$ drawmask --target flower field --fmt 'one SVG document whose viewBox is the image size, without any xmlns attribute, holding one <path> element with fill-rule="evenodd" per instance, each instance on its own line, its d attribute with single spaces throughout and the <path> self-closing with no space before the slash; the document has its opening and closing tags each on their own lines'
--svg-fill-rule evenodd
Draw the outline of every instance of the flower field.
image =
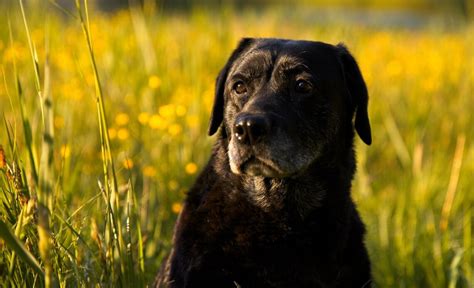
<svg viewBox="0 0 474 288">
<path fill-rule="evenodd" d="M 335 44 L 344 42 L 357 59 L 369 89 L 369 112 L 374 142 L 369 147 L 357 140 L 358 171 L 353 186 L 353 195 L 368 231 L 366 240 L 372 262 L 375 287 L 474 287 L 473 255 L 474 153 L 474 25 L 467 23 L 445 25 L 429 23 L 412 29 L 405 26 L 346 25 L 336 17 L 324 23 L 276 7 L 258 10 L 224 7 L 212 10 L 195 8 L 189 11 L 161 11 L 159 7 L 133 8 L 106 13 L 78 1 L 79 6 L 63 7 L 53 1 L 33 3 L 12 2 L 0 5 L 0 234 L 0 284 L 13 287 L 56 286 L 139 287 L 151 283 L 163 258 L 169 251 L 173 225 L 186 192 L 208 159 L 213 140 L 206 133 L 213 98 L 215 77 L 241 37 L 274 37 L 318 40 Z"/>
</svg>

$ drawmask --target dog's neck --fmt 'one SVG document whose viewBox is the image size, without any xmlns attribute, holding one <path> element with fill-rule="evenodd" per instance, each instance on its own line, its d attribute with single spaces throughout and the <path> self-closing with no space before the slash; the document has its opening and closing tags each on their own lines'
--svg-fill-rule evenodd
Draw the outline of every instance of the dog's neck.
<svg viewBox="0 0 474 288">
<path fill-rule="evenodd" d="M 313 183 L 295 180 L 287 178 L 280 179 L 276 178 L 252 177 L 242 176 L 243 184 L 248 197 L 252 204 L 257 206 L 266 212 L 292 211 L 296 211 L 299 217 L 304 218 L 312 211 L 322 206 L 329 189 L 322 183 Z M 287 209 L 289 208 L 297 208 L 295 209 Z"/>
</svg>

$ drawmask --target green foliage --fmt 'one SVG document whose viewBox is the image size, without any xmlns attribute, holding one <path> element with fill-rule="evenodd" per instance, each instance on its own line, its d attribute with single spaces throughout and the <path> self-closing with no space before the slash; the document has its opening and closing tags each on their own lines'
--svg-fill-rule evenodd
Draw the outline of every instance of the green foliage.
<svg viewBox="0 0 474 288">
<path fill-rule="evenodd" d="M 289 12 L 277 7 L 257 12 L 250 9 L 237 13 L 229 8 L 211 11 L 196 9 L 184 13 L 156 11 L 154 5 L 106 14 L 87 9 L 86 1 L 76 1 L 76 7 L 61 7 L 53 1 L 22 6 L 22 1 L 6 4 L 4 25 L 0 25 L 0 110 L 4 124 L 0 132 L 0 245 L 0 283 L 13 286 L 142 286 L 151 282 L 163 258 L 169 250 L 173 226 L 185 193 L 208 158 L 213 140 L 204 136 L 213 99 L 214 79 L 241 36 L 313 39 L 334 43 L 344 41 L 357 58 L 369 88 L 369 109 L 374 139 L 370 148 L 358 142 L 358 171 L 352 192 L 368 229 L 367 240 L 377 287 L 472 287 L 474 283 L 472 239 L 474 188 L 474 126 L 471 110 L 474 105 L 474 25 L 468 24 L 445 29 L 440 25 L 429 25 L 412 30 L 341 24 L 338 18 L 323 23 L 302 15 L 299 10 Z"/>
</svg>

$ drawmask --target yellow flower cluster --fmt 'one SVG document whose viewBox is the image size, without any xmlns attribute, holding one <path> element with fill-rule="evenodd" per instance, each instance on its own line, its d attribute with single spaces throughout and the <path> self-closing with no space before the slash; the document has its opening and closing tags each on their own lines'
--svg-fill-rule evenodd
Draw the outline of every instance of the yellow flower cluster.
<svg viewBox="0 0 474 288">
<path fill-rule="evenodd" d="M 366 35 L 364 48 L 357 51 L 357 57 L 365 78 L 369 85 L 380 83 L 386 87 L 401 87 L 413 82 L 413 88 L 417 90 L 421 87 L 421 93 L 433 93 L 447 85 L 457 85 L 462 75 L 465 58 L 467 54 L 466 39 L 461 35 L 452 34 L 446 36 L 442 39 L 425 35 L 393 34 L 386 31 Z"/>
<path fill-rule="evenodd" d="M 138 114 L 138 121 L 141 125 L 148 126 L 154 130 L 159 130 L 167 132 L 171 136 L 176 136 L 182 133 L 183 129 L 183 124 L 182 118 L 187 115 L 187 110 L 186 106 L 179 104 L 167 104 L 159 107 L 158 109 L 158 113 L 150 114 L 146 112 L 142 112 Z M 190 114 L 186 119 L 191 119 L 191 121 L 186 121 L 189 126 L 196 127 L 195 123 L 197 122 L 196 116 Z"/>
</svg>

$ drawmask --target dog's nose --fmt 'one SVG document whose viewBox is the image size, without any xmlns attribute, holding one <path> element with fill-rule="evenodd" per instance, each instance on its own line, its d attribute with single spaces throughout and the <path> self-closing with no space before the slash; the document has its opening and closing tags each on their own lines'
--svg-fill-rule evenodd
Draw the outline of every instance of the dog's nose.
<svg viewBox="0 0 474 288">
<path fill-rule="evenodd" d="M 268 122 L 266 118 L 262 116 L 258 115 L 243 115 L 238 117 L 235 123 L 234 128 L 234 133 L 238 141 L 243 144 L 248 144 L 253 145 L 259 142 L 268 132 L 270 127 Z"/>
</svg>

